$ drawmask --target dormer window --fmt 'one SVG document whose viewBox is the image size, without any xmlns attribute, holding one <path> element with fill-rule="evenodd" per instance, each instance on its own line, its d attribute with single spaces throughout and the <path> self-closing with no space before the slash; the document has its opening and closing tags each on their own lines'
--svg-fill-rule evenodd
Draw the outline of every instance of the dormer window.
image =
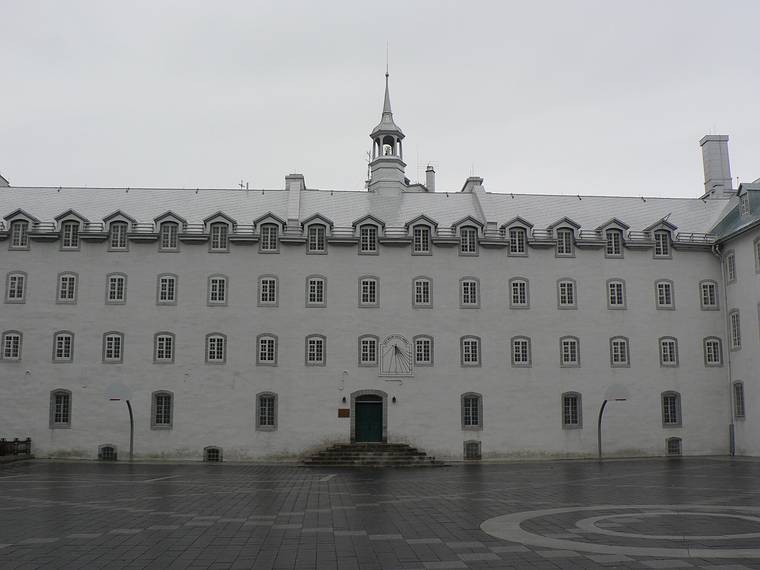
<svg viewBox="0 0 760 570">
<path fill-rule="evenodd" d="M 160 234 L 159 247 L 161 251 L 176 251 L 178 248 L 178 223 L 174 222 L 163 222 L 160 226 Z"/>
<path fill-rule="evenodd" d="M 227 223 L 222 222 L 218 222 L 210 224 L 210 251 L 215 252 L 228 252 L 228 232 L 229 228 Z"/>
<path fill-rule="evenodd" d="M 670 233 L 666 230 L 658 230 L 654 232 L 655 249 L 653 257 L 662 258 L 666 258 L 670 257 Z"/>
<path fill-rule="evenodd" d="M 571 257 L 574 255 L 573 244 L 573 231 L 568 228 L 562 228 L 557 230 L 557 236 L 556 255 L 563 257 Z"/>
<path fill-rule="evenodd" d="M 606 248 L 605 253 L 606 257 L 623 257 L 622 242 L 622 231 L 618 229 L 608 229 L 605 234 L 606 236 Z"/>
<path fill-rule="evenodd" d="M 460 254 L 465 255 L 477 255 L 477 229 L 473 227 L 462 227 L 460 231 Z"/>
<path fill-rule="evenodd" d="M 29 222 L 25 220 L 16 220 L 11 223 L 11 234 L 10 249 L 27 249 L 29 246 L 29 235 L 28 237 Z"/>
<path fill-rule="evenodd" d="M 413 254 L 428 254 L 432 251 L 430 250 L 431 236 L 430 227 L 423 225 L 418 225 L 413 227 Z"/>
<path fill-rule="evenodd" d="M 749 194 L 745 192 L 744 194 L 739 197 L 740 205 L 740 216 L 744 217 L 750 215 L 750 209 Z"/>
<path fill-rule="evenodd" d="M 360 253 L 371 253 L 369 254 L 377 253 L 377 226 L 367 224 L 360 227 Z"/>
<path fill-rule="evenodd" d="M 324 225 L 319 224 L 315 224 L 308 227 L 307 252 L 310 253 L 326 253 L 326 229 Z"/>
<path fill-rule="evenodd" d="M 260 251 L 265 252 L 278 252 L 278 242 L 277 244 L 278 230 L 277 225 L 270 223 L 261 225 Z"/>
<path fill-rule="evenodd" d="M 115 251 L 127 249 L 127 234 L 128 224 L 125 222 L 114 222 L 110 224 L 110 235 L 109 240 L 110 250 Z"/>
<path fill-rule="evenodd" d="M 527 255 L 527 233 L 525 228 L 519 227 L 509 228 L 509 255 Z"/>
<path fill-rule="evenodd" d="M 62 237 L 61 248 L 65 250 L 75 250 L 79 249 L 79 231 L 80 225 L 78 221 L 67 221 L 62 223 L 61 228 L 61 233 Z"/>
</svg>

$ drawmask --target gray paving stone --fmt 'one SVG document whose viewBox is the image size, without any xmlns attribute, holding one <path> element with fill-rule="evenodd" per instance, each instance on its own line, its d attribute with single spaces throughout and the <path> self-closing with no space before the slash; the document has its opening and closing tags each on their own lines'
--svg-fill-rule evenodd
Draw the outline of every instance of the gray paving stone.
<svg viewBox="0 0 760 570">
<path fill-rule="evenodd" d="M 502 559 L 497 555 L 493 553 L 464 553 L 457 555 L 464 561 L 501 561 Z"/>
<path fill-rule="evenodd" d="M 664 568 L 680 568 L 693 567 L 692 564 L 683 560 L 650 560 L 648 561 L 641 561 L 641 565 L 650 568 L 655 568 L 659 569 Z"/>
<path fill-rule="evenodd" d="M 462 548 L 485 548 L 485 546 L 482 542 L 478 541 L 449 541 L 445 543 L 448 547 L 453 549 Z"/>
<path fill-rule="evenodd" d="M 460 561 L 436 561 L 434 562 L 423 562 L 423 566 L 428 570 L 439 570 L 454 569 L 469 568 L 464 562 Z"/>
<path fill-rule="evenodd" d="M 550 550 L 546 551 L 535 551 L 538 555 L 544 558 L 550 559 L 563 558 L 574 558 L 582 556 L 578 552 L 565 550 Z"/>
<path fill-rule="evenodd" d="M 618 564 L 623 563 L 632 562 L 635 560 L 627 556 L 621 555 L 593 555 L 587 554 L 586 557 L 598 564 Z"/>
</svg>

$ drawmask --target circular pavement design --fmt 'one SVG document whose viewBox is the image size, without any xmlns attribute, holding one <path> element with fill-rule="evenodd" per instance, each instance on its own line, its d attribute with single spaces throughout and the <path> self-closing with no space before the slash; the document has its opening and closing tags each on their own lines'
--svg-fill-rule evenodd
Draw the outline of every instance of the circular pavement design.
<svg viewBox="0 0 760 570">
<path fill-rule="evenodd" d="M 634 510 L 639 512 L 628 514 L 615 513 L 580 520 L 575 524 L 585 532 L 641 540 L 734 540 L 760 537 L 760 533 L 752 533 L 698 536 L 670 535 L 651 535 L 619 532 L 597 527 L 597 522 L 615 518 L 671 516 L 675 515 L 729 517 L 760 523 L 760 518 L 751 515 L 760 515 L 760 507 L 713 506 L 687 504 L 683 505 L 606 505 L 547 509 L 519 512 L 488 519 L 481 524 L 481 530 L 495 537 L 512 542 L 555 549 L 582 551 L 586 552 L 635 556 L 694 558 L 760 558 L 760 548 L 729 548 L 647 547 L 604 544 L 548 537 L 523 529 L 521 524 L 532 519 L 577 512 Z"/>
</svg>

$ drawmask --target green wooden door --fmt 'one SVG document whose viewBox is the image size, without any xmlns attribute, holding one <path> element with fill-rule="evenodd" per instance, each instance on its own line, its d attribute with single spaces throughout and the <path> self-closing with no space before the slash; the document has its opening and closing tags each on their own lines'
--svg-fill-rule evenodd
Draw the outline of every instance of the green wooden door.
<svg viewBox="0 0 760 570">
<path fill-rule="evenodd" d="M 356 402 L 355 407 L 355 419 L 356 423 L 355 434 L 355 440 L 358 442 L 382 442 L 383 428 L 383 415 L 382 402 Z"/>
</svg>

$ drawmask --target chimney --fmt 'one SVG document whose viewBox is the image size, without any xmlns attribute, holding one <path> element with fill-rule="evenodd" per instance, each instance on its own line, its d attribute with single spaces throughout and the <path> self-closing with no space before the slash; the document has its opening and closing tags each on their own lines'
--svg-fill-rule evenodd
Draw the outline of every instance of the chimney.
<svg viewBox="0 0 760 570">
<path fill-rule="evenodd" d="M 426 173 L 426 183 L 425 185 L 429 192 L 435 192 L 435 173 L 434 169 L 432 165 L 427 165 L 425 175 Z"/>
<path fill-rule="evenodd" d="M 702 149 L 705 193 L 703 197 L 712 198 L 722 198 L 734 194 L 729 160 L 727 135 L 706 135 L 699 142 Z"/>
</svg>

